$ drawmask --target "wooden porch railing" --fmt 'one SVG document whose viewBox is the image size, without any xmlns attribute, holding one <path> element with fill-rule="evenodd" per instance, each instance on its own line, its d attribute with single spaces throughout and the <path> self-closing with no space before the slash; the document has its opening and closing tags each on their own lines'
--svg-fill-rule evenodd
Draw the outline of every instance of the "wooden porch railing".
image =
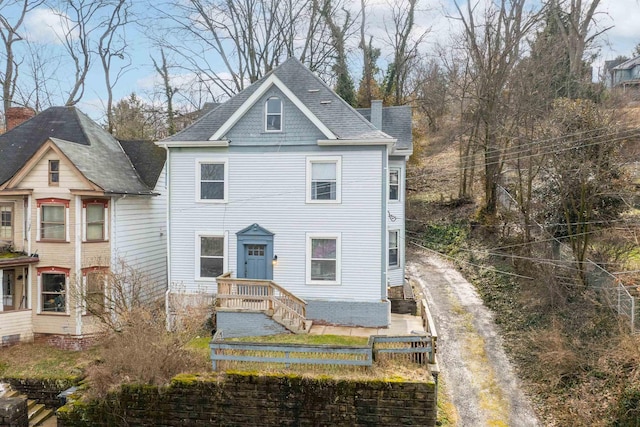
<svg viewBox="0 0 640 427">
<path fill-rule="evenodd" d="M 225 273 L 217 278 L 218 291 L 217 296 L 217 307 L 231 309 L 244 309 L 265 312 L 289 329 L 295 332 L 300 332 L 306 330 L 306 302 L 270 280 L 264 280 L 232 278 L 230 273 Z"/>
</svg>

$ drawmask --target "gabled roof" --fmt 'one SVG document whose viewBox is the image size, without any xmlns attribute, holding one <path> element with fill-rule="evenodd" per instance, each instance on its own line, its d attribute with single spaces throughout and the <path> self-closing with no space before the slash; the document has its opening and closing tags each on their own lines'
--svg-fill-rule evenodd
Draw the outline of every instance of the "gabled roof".
<svg viewBox="0 0 640 427">
<path fill-rule="evenodd" d="M 397 139 L 395 150 L 412 150 L 413 146 L 412 141 L 412 109 L 408 104 L 403 106 L 382 107 L 382 131 L 391 136 Z M 356 110 L 368 120 L 371 120 L 371 108 L 361 108 Z"/>
<path fill-rule="evenodd" d="M 263 84 L 273 85 L 274 80 L 280 82 L 301 102 L 305 110 L 325 126 L 339 140 L 388 140 L 392 143 L 394 139 L 382 131 L 377 129 L 367 120 L 343 100 L 299 61 L 294 58 L 289 58 L 270 73 L 224 103 L 219 105 L 190 126 L 179 132 L 163 140 L 163 142 L 176 141 L 207 141 L 232 118 L 235 112 L 244 106 L 247 101 L 251 99 L 254 92 L 264 90 Z"/>
<path fill-rule="evenodd" d="M 46 142 L 51 140 L 86 178 L 102 189 L 105 193 L 128 194 L 151 194 L 154 186 L 144 181 L 121 145 L 114 137 L 84 114 L 73 107 L 52 107 L 0 136 L 0 185 L 13 177 Z M 164 166 L 164 158 L 155 157 L 138 161 L 138 166 L 146 163 L 149 169 L 156 170 Z M 140 143 L 151 146 L 151 142 Z"/>
<path fill-rule="evenodd" d="M 626 70 L 634 68 L 636 66 L 640 65 L 640 56 L 638 56 L 623 62 L 616 66 L 611 69 L 613 70 Z"/>
</svg>

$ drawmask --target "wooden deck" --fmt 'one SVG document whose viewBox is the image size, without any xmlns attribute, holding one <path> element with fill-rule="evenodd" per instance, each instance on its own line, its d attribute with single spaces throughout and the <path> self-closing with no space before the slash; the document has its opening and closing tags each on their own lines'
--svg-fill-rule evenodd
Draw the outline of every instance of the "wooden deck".
<svg viewBox="0 0 640 427">
<path fill-rule="evenodd" d="M 216 304 L 219 309 L 231 309 L 256 311 L 265 313 L 294 333 L 307 333 L 311 324 L 306 320 L 306 302 L 286 290 L 271 280 L 263 280 L 231 278 L 231 273 L 226 273 L 217 278 L 218 291 Z"/>
</svg>

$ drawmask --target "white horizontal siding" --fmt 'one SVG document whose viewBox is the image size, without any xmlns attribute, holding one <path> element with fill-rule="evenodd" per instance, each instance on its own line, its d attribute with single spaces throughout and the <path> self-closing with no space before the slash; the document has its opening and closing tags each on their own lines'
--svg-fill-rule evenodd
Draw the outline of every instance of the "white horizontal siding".
<svg viewBox="0 0 640 427">
<path fill-rule="evenodd" d="M 0 313 L 0 345 L 2 341 L 2 337 L 19 334 L 21 341 L 31 341 L 33 338 L 33 331 L 32 314 L 31 310 L 20 310 L 18 311 L 8 311 Z"/>
<path fill-rule="evenodd" d="M 160 296 L 166 289 L 167 284 L 166 249 L 166 203 L 165 170 L 163 169 L 155 189 L 159 196 L 151 197 L 125 197 L 116 200 L 114 208 L 114 220 L 113 233 L 115 237 L 113 242 L 113 255 L 112 264 L 117 265 L 118 258 L 125 260 L 128 265 L 135 268 L 144 273 L 154 286 L 154 296 Z"/>
<path fill-rule="evenodd" d="M 387 216 L 387 230 L 399 230 L 399 241 L 398 243 L 400 266 L 395 268 L 388 268 L 388 281 L 389 285 L 394 286 L 402 285 L 404 281 L 405 252 L 406 248 L 405 227 L 405 211 L 406 195 L 405 186 L 406 162 L 398 160 L 389 160 L 389 169 L 394 168 L 400 169 L 400 174 L 399 178 L 400 184 L 400 201 L 389 201 L 387 207 L 388 211 Z"/>
<path fill-rule="evenodd" d="M 205 289 L 214 290 L 212 283 L 193 281 L 196 266 L 195 235 L 197 231 L 228 232 L 228 267 L 236 274 L 237 245 L 235 233 L 256 222 L 274 234 L 274 252 L 278 257 L 278 263 L 274 268 L 274 281 L 303 298 L 379 300 L 381 296 L 381 218 L 382 148 L 367 150 L 322 152 L 239 153 L 235 152 L 216 154 L 221 158 L 228 159 L 229 175 L 229 201 L 225 204 L 195 203 L 195 162 L 197 158 L 211 158 L 217 155 L 193 150 L 183 150 L 171 153 L 171 211 L 170 216 L 171 238 L 171 282 L 192 291 Z M 341 233 L 342 251 L 341 285 L 305 285 L 306 255 L 306 233 L 323 233 Z M 306 157 L 320 154 L 342 156 L 342 204 L 307 204 L 305 196 Z"/>
</svg>

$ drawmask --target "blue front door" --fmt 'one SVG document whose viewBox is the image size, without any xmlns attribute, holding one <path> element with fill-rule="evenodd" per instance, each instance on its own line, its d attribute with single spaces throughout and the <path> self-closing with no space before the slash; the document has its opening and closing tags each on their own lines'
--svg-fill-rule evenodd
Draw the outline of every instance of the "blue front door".
<svg viewBox="0 0 640 427">
<path fill-rule="evenodd" d="M 262 244 L 245 244 L 245 278 L 254 279 L 267 279 L 267 268 L 266 245 Z"/>
</svg>

